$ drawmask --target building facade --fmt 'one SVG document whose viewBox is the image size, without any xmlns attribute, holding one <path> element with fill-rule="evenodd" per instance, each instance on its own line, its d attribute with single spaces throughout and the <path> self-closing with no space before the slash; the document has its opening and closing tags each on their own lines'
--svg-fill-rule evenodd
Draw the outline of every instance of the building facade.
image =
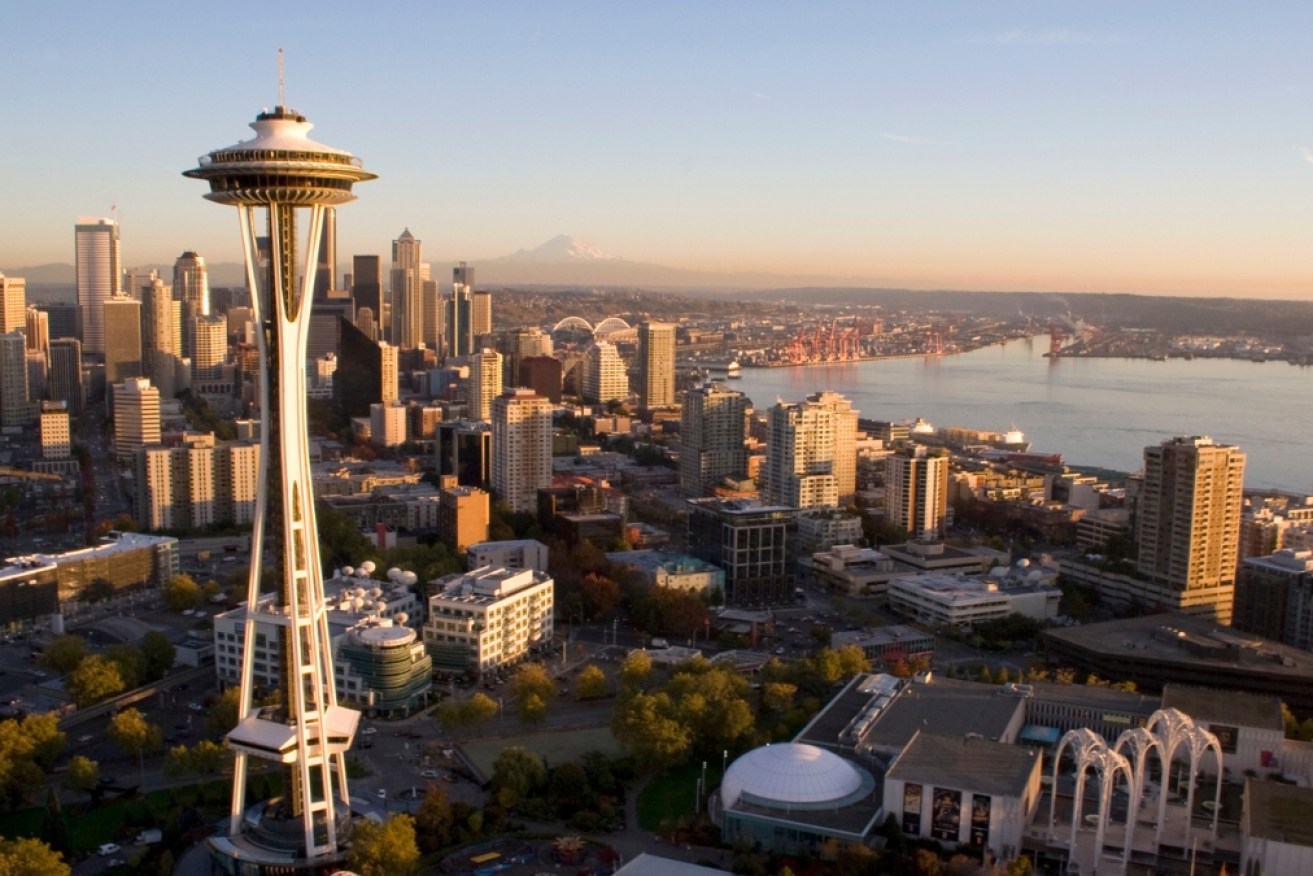
<svg viewBox="0 0 1313 876">
<path fill-rule="evenodd" d="M 746 474 L 747 456 L 745 442 L 749 401 L 742 392 L 730 389 L 719 383 L 712 383 L 687 391 L 681 413 L 680 486 L 683 496 L 694 498 L 706 495 L 709 489 L 725 476 Z"/>
<path fill-rule="evenodd" d="M 492 442 L 491 477 L 493 491 L 515 511 L 534 513 L 537 505 L 537 491 L 552 484 L 552 406 L 549 400 L 523 388 L 508 390 L 494 400 L 492 406 Z"/>
<path fill-rule="evenodd" d="M 854 502 L 856 490 L 856 451 L 857 413 L 843 396 L 828 391 L 814 394 L 798 404 L 778 403 L 768 410 L 768 443 L 761 495 L 764 502 L 802 509 L 846 506 Z"/>
<path fill-rule="evenodd" d="M 918 445 L 886 457 L 885 520 L 903 529 L 911 539 L 936 540 L 945 537 L 948 509 L 949 454 Z"/>
<path fill-rule="evenodd" d="M 119 294 L 122 269 L 118 223 L 113 220 L 82 217 L 75 226 L 75 251 L 79 337 L 86 353 L 99 356 L 105 352 L 105 326 L 103 320 L 103 307 L 105 302 Z"/>
<path fill-rule="evenodd" d="M 1214 616 L 1223 624 L 1230 621 L 1237 565 L 1245 456 L 1236 446 L 1215 444 L 1208 436 L 1176 438 L 1144 449 L 1145 475 L 1135 514 L 1138 549 L 1137 571 L 1160 589 L 1204 599 L 1212 604 Z"/>
<path fill-rule="evenodd" d="M 429 597 L 427 622 L 424 627 L 424 641 L 436 668 L 457 672 L 486 673 L 514 664 L 528 657 L 533 647 L 550 642 L 553 626 L 554 580 L 545 573 L 530 569 L 513 570 L 486 567 L 464 574 L 451 575 L 430 584 L 437 592 Z"/>
<path fill-rule="evenodd" d="M 638 337 L 639 381 L 638 394 L 640 407 L 645 410 L 673 407 L 676 403 L 675 388 L 676 337 L 674 324 L 644 321 L 638 325 Z"/>
</svg>

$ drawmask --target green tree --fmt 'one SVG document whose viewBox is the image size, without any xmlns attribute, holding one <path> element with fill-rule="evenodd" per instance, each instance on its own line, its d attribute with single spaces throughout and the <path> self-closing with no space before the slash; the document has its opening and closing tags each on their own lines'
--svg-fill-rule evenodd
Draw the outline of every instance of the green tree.
<svg viewBox="0 0 1313 876">
<path fill-rule="evenodd" d="M 797 690 L 797 685 L 781 682 L 770 682 L 762 685 L 761 694 L 762 705 L 766 710 L 777 713 L 782 713 L 792 707 Z"/>
<path fill-rule="evenodd" d="M 202 604 L 203 598 L 203 593 L 199 584 L 187 574 L 176 574 L 168 581 L 163 589 L 163 601 L 168 610 L 179 611 L 194 609 Z"/>
<path fill-rule="evenodd" d="M 835 651 L 839 661 L 841 677 L 850 678 L 855 675 L 870 672 L 870 664 L 861 648 L 856 645 L 845 645 Z"/>
<path fill-rule="evenodd" d="M 491 787 L 499 802 L 508 809 L 512 809 L 522 801 L 539 795 L 547 781 L 547 769 L 540 756 L 521 747 L 513 746 L 503 750 L 494 763 Z"/>
<path fill-rule="evenodd" d="M 125 691 L 125 684 L 118 664 L 103 655 L 89 655 L 67 676 L 66 687 L 78 707 L 85 707 Z"/>
<path fill-rule="evenodd" d="M 1019 855 L 1018 857 L 1008 862 L 1005 871 L 1005 876 L 1031 876 L 1034 872 L 1034 868 L 1030 859 L 1023 855 Z"/>
<path fill-rule="evenodd" d="M 146 633 L 140 641 L 139 649 L 144 661 L 145 681 L 158 681 L 173 667 L 176 656 L 176 648 L 164 634 L 153 630 Z"/>
<path fill-rule="evenodd" d="M 206 716 L 206 731 L 215 736 L 225 735 L 237 725 L 240 690 L 237 686 L 230 686 L 220 693 L 216 699 L 209 704 Z"/>
<path fill-rule="evenodd" d="M 176 778 L 187 774 L 192 771 L 192 762 L 189 749 L 184 745 L 175 745 L 167 751 L 163 767 L 165 775 Z"/>
<path fill-rule="evenodd" d="M 98 763 L 82 755 L 74 755 L 69 762 L 63 777 L 63 785 L 70 790 L 91 794 L 96 788 L 99 782 L 100 770 Z"/>
<path fill-rule="evenodd" d="M 112 742 L 125 753 L 137 757 L 139 763 L 147 751 L 157 750 L 162 742 L 162 733 L 159 727 L 147 721 L 140 711 L 134 708 L 128 708 L 113 716 L 108 724 L 107 733 Z"/>
<path fill-rule="evenodd" d="M 66 734 L 59 728 L 57 715 L 51 712 L 29 714 L 22 719 L 20 728 L 30 750 L 32 760 L 43 770 L 51 770 L 66 748 Z"/>
<path fill-rule="evenodd" d="M 190 750 L 191 767 L 194 772 L 203 775 L 216 773 L 231 754 L 227 748 L 208 739 L 203 739 L 196 743 Z"/>
<path fill-rule="evenodd" d="M 55 789 L 52 787 L 47 789 L 47 802 L 41 830 L 41 839 L 49 845 L 52 850 L 62 853 L 67 853 L 71 851 L 68 825 L 62 810 L 58 795 Z"/>
<path fill-rule="evenodd" d="M 557 686 L 549 671 L 542 663 L 527 663 L 520 666 L 508 684 L 507 693 L 522 709 L 530 697 L 536 697 L 543 705 L 557 694 Z"/>
<path fill-rule="evenodd" d="M 416 838 L 415 821 L 409 814 L 395 814 L 380 824 L 364 818 L 357 820 L 353 829 L 351 846 L 347 855 L 347 866 L 360 876 L 407 876 L 415 870 L 421 858 Z"/>
<path fill-rule="evenodd" d="M 443 848 L 451 843 L 454 818 L 451 804 L 444 789 L 438 785 L 432 785 L 427 790 L 416 815 L 416 831 L 421 852 L 431 854 Z"/>
<path fill-rule="evenodd" d="M 608 682 L 604 672 L 594 664 L 589 663 L 581 670 L 576 680 L 575 687 L 576 697 L 581 700 L 599 699 L 606 696 L 608 692 Z"/>
<path fill-rule="evenodd" d="M 137 646 L 131 643 L 121 643 L 110 646 L 104 654 L 119 666 L 120 673 L 126 689 L 136 688 L 145 681 L 146 665 L 145 657 Z"/>
<path fill-rule="evenodd" d="M 548 706 L 546 701 L 536 693 L 531 692 L 519 699 L 518 708 L 518 714 L 521 721 L 531 724 L 541 723 L 547 716 Z"/>
<path fill-rule="evenodd" d="M 649 693 L 638 691 L 621 700 L 613 711 L 612 730 L 615 737 L 631 756 L 651 769 L 659 771 L 679 762 L 689 754 L 692 732 L 674 716 L 674 706 L 669 695 L 664 692 Z"/>
<path fill-rule="evenodd" d="M 619 670 L 618 677 L 623 687 L 630 690 L 637 690 L 646 686 L 652 678 L 653 666 L 650 656 L 644 650 L 633 650 L 624 660 Z"/>
<path fill-rule="evenodd" d="M 25 876 L 69 876 L 71 869 L 63 860 L 62 855 L 40 840 L 26 837 L 11 838 L 0 838 L 0 874 L 11 874 Z"/>
<path fill-rule="evenodd" d="M 74 669 L 87 655 L 86 641 L 80 636 L 75 634 L 67 634 L 54 637 L 41 654 L 40 661 L 42 665 L 62 675 L 66 675 Z"/>
</svg>

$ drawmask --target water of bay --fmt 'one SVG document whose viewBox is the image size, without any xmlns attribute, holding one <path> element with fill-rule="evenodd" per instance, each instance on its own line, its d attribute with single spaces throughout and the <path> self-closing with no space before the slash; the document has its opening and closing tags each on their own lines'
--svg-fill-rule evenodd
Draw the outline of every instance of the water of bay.
<svg viewBox="0 0 1313 876">
<path fill-rule="evenodd" d="M 1259 363 L 1226 359 L 1167 360 L 1084 358 L 1046 359 L 1047 337 L 982 348 L 962 355 L 764 369 L 743 369 L 743 378 L 729 382 L 762 409 L 780 399 L 791 403 L 819 390 L 832 390 L 849 397 L 864 419 L 895 420 L 923 417 L 937 426 L 958 426 L 1003 431 L 1013 424 L 1025 432 L 1034 452 L 1063 454 L 1068 464 L 1133 471 L 1141 467 L 1143 447 L 1179 435 L 1210 435 L 1216 442 L 1237 444 L 1247 453 L 1246 487 L 1306 491 L 1313 488 L 1313 369 L 1280 362 Z"/>
</svg>

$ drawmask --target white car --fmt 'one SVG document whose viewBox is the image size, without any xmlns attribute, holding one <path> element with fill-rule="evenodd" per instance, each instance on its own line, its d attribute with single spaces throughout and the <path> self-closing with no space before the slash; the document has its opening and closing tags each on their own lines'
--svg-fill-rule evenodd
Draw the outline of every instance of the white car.
<svg viewBox="0 0 1313 876">
<path fill-rule="evenodd" d="M 379 799 L 387 799 L 387 793 L 386 789 L 381 788 L 377 790 L 376 795 Z"/>
<path fill-rule="evenodd" d="M 104 857 L 118 853 L 121 849 L 119 845 L 112 843 L 107 843 L 99 846 L 96 853 Z"/>
<path fill-rule="evenodd" d="M 421 777 L 427 779 L 437 779 L 441 777 L 441 772 L 434 769 L 426 769 L 421 772 Z"/>
<path fill-rule="evenodd" d="M 378 732 L 376 727 L 370 726 L 361 730 L 361 735 L 366 736 L 374 735 Z"/>
</svg>

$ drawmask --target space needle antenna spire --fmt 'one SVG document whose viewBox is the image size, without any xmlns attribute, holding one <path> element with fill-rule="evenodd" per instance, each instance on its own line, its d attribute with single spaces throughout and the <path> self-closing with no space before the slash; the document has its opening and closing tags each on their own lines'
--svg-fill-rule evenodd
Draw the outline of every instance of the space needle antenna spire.
<svg viewBox="0 0 1313 876">
<path fill-rule="evenodd" d="M 285 94 L 285 84 L 284 53 L 283 48 L 278 48 L 278 107 L 286 107 Z"/>
</svg>

